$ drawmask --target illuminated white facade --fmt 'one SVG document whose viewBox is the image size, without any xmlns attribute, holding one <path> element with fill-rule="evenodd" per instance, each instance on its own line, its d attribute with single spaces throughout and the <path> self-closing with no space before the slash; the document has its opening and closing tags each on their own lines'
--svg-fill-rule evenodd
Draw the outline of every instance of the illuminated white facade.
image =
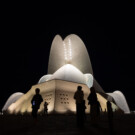
<svg viewBox="0 0 135 135">
<path fill-rule="evenodd" d="M 108 93 L 108 95 L 112 96 L 115 101 L 116 105 L 120 107 L 125 113 L 130 113 L 130 109 L 129 108 L 125 97 L 122 92 L 117 90 L 117 91 L 112 92 L 114 93 Z"/>
<path fill-rule="evenodd" d="M 93 86 L 93 76 L 90 74 L 84 74 L 79 70 L 77 68 L 70 64 L 67 64 L 63 66 L 55 72 L 53 73 L 55 74 L 50 75 L 46 75 L 41 78 L 38 83 L 43 83 L 43 82 L 56 79 L 63 80 L 71 82 L 86 84 L 89 88 Z"/>
<path fill-rule="evenodd" d="M 9 97 L 4 106 L 2 109 L 2 111 L 6 111 L 11 104 L 16 102 L 20 97 L 24 95 L 24 93 L 18 92 L 17 92 L 13 94 Z"/>
<path fill-rule="evenodd" d="M 29 113 L 32 111 L 31 104 L 31 100 L 34 94 L 35 94 L 35 90 L 36 88 L 40 88 L 40 93 L 45 101 L 46 100 L 49 104 L 48 109 L 49 113 L 54 112 L 61 113 L 65 113 L 70 112 L 75 113 L 76 109 L 75 101 L 73 98 L 74 94 L 77 89 L 78 85 L 82 86 L 82 87 L 84 94 L 84 98 L 86 102 L 86 108 L 87 106 L 86 113 L 89 113 L 90 107 L 88 104 L 88 102 L 87 98 L 90 92 L 90 91 L 87 85 L 66 81 L 60 80 L 56 80 L 56 79 L 54 80 L 46 81 L 46 82 L 35 85 L 32 86 L 32 87 L 27 93 L 14 103 L 10 105 L 8 109 L 10 113 L 16 114 L 21 113 Z M 103 96 L 98 93 L 97 94 L 98 100 L 99 100 L 103 111 L 107 110 L 106 107 L 106 101 L 107 101 Z M 43 103 L 45 102 L 42 102 L 40 106 L 39 112 L 43 112 Z M 118 108 L 112 101 L 112 104 L 113 108 L 117 110 Z"/>
<path fill-rule="evenodd" d="M 93 74 L 93 72 L 89 56 L 86 48 L 83 42 L 77 35 L 73 34 L 72 34 L 68 36 L 63 40 L 62 39 L 59 35 L 56 35 L 52 43 L 50 54 L 48 68 L 48 74 L 52 74 L 64 65 L 66 64 L 70 64 L 77 68 L 78 69 L 84 74 L 88 73 Z"/>
<path fill-rule="evenodd" d="M 56 35 L 52 43 L 51 49 L 50 52 L 48 68 L 48 74 L 40 78 L 38 83 L 31 88 L 28 92 L 19 98 L 16 102 L 11 104 L 7 109 L 10 113 L 29 113 L 32 111 L 31 104 L 31 100 L 34 94 L 35 94 L 35 90 L 36 88 L 40 88 L 40 93 L 42 96 L 44 101 L 47 101 L 49 104 L 48 108 L 49 113 L 54 112 L 60 113 L 75 112 L 76 110 L 75 99 L 74 101 L 73 96 L 74 94 L 77 89 L 78 85 L 82 86 L 82 88 L 84 92 L 84 100 L 85 98 L 87 108 L 86 111 L 88 113 L 90 109 L 88 103 L 87 98 L 90 92 L 90 88 L 93 86 L 95 89 L 103 111 L 107 110 L 106 107 L 107 98 L 110 96 L 104 92 L 104 91 L 98 83 L 93 76 L 93 72 L 92 67 L 88 53 L 86 48 L 83 42 L 77 35 L 73 34 L 72 34 L 68 36 L 63 40 L 59 35 Z M 112 100 L 111 102 L 114 110 L 118 110 L 121 108 L 117 107 L 122 104 L 118 104 L 116 105 Z M 40 107 L 39 112 L 43 112 L 43 103 L 45 102 L 42 102 Z M 117 99 L 112 96 L 113 100 Z"/>
</svg>

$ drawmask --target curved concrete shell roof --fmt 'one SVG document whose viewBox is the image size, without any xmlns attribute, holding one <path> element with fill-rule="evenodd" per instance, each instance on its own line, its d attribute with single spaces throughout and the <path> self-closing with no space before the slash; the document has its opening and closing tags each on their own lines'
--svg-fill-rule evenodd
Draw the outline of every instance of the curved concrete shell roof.
<svg viewBox="0 0 135 135">
<path fill-rule="evenodd" d="M 66 64 L 71 64 L 77 68 L 83 73 L 89 73 L 93 74 L 92 68 L 88 53 L 86 48 L 83 42 L 77 35 L 73 34 L 72 34 L 68 36 L 63 40 L 62 39 L 59 35 L 56 35 L 52 43 L 49 59 L 48 70 L 48 74 L 52 74 L 61 67 Z"/>
<path fill-rule="evenodd" d="M 2 111 L 3 111 L 7 110 L 10 105 L 15 102 L 23 95 L 24 95 L 24 94 L 20 92 L 17 92 L 13 94 L 9 97 L 4 106 L 2 109 Z"/>
<path fill-rule="evenodd" d="M 63 40 L 60 35 L 56 35 L 52 43 L 50 52 L 48 68 L 48 74 L 47 76 L 43 76 L 40 80 L 39 82 L 45 82 L 42 80 L 48 80 L 48 76 L 50 78 L 48 75 L 53 74 L 58 70 L 65 65 L 70 64 L 77 68 L 79 70 L 84 74 L 88 74 L 93 75 L 93 72 L 92 67 L 88 53 L 84 43 L 83 42 L 78 36 L 74 34 L 70 34 Z M 102 88 L 94 78 L 94 82 L 93 86 L 95 87 L 96 91 L 103 92 L 105 91 Z M 88 75 L 85 75 L 87 81 L 87 85 L 90 89 L 91 86 L 89 82 L 88 84 L 88 80 L 90 82 Z"/>
<path fill-rule="evenodd" d="M 83 84 L 85 83 L 85 79 L 83 73 L 81 72 L 75 67 L 69 64 L 63 66 L 55 72 L 50 79 L 50 80 L 57 79 L 68 81 L 80 83 L 84 83 Z"/>
<path fill-rule="evenodd" d="M 89 88 L 93 86 L 93 76 L 90 74 L 84 74 L 78 69 L 72 65 L 71 64 L 67 64 L 65 65 L 60 68 L 55 72 L 54 73 L 53 75 L 46 75 L 42 77 L 41 78 L 38 83 L 42 83 L 47 81 L 56 79 L 63 80 L 71 82 L 82 83 L 82 84 L 86 84 Z"/>
<path fill-rule="evenodd" d="M 111 96 L 112 96 L 118 106 L 126 113 L 130 113 L 130 111 L 125 97 L 121 91 L 115 91 L 112 93 L 106 93 Z"/>
<path fill-rule="evenodd" d="M 48 81 L 51 77 L 53 75 L 46 75 L 42 76 L 38 82 L 38 83 L 42 83 Z"/>
</svg>

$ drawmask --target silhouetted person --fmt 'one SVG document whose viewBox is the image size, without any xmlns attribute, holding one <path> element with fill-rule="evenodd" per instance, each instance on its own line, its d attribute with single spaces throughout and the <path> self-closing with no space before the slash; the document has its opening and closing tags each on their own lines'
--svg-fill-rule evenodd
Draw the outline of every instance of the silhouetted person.
<svg viewBox="0 0 135 135">
<path fill-rule="evenodd" d="M 91 90 L 91 92 L 88 97 L 87 100 L 88 98 L 88 103 L 90 106 L 90 114 L 91 122 L 92 124 L 96 124 L 98 118 L 100 114 L 100 106 L 101 108 L 99 101 L 98 102 L 97 97 L 94 87 L 91 87 L 90 92 Z"/>
<path fill-rule="evenodd" d="M 97 101 L 97 118 L 100 119 L 100 113 L 102 110 L 101 106 L 99 101 Z"/>
<path fill-rule="evenodd" d="M 82 88 L 83 87 L 79 86 L 78 85 L 77 90 L 74 95 L 74 99 L 76 100 L 76 111 L 77 121 L 77 125 L 78 127 L 82 127 L 83 125 L 83 119 L 84 109 L 82 109 L 82 105 L 83 106 L 85 102 L 83 101 L 84 99 L 84 94 L 82 90 Z"/>
<path fill-rule="evenodd" d="M 48 114 L 48 104 L 45 100 L 44 105 L 44 114 Z"/>
<path fill-rule="evenodd" d="M 112 106 L 110 102 L 111 101 L 107 101 L 106 105 L 107 103 L 107 112 L 108 116 L 109 130 L 111 135 L 113 135 L 114 131 L 113 133 L 113 113 Z"/>
<path fill-rule="evenodd" d="M 86 119 L 85 108 L 86 110 L 85 100 L 83 100 L 82 103 L 82 108 L 81 106 L 82 110 L 82 118 L 83 124 Z"/>
<path fill-rule="evenodd" d="M 39 94 L 40 90 L 41 89 L 37 88 L 35 90 L 36 93 L 33 97 L 31 101 L 32 107 L 32 114 L 33 118 L 37 119 L 35 118 L 37 118 L 37 114 L 38 110 L 40 107 L 40 105 L 43 100 L 42 96 Z"/>
</svg>

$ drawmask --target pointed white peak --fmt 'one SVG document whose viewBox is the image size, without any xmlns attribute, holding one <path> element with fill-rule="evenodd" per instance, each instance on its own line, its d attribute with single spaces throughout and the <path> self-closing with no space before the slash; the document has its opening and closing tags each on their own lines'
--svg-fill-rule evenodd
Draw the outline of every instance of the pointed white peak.
<svg viewBox="0 0 135 135">
<path fill-rule="evenodd" d="M 63 66 L 67 64 L 71 64 L 73 65 L 83 73 L 88 73 L 93 74 L 92 68 L 89 56 L 86 48 L 85 45 L 82 40 L 78 36 L 74 34 L 70 34 L 63 40 L 60 35 L 56 35 L 52 43 L 50 52 L 49 61 L 48 70 L 48 74 L 52 74 L 62 67 Z"/>
</svg>

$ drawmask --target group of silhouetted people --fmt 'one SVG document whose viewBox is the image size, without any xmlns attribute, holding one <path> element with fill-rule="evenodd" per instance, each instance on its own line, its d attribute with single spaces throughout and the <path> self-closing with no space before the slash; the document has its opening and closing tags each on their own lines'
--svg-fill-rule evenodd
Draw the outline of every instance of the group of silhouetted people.
<svg viewBox="0 0 135 135">
<path fill-rule="evenodd" d="M 88 102 L 88 105 L 90 105 L 90 115 L 91 125 L 96 126 L 98 122 L 100 119 L 100 113 L 102 110 L 100 103 L 98 100 L 96 92 L 94 88 L 95 87 L 91 87 L 90 89 L 90 93 L 87 98 Z M 74 95 L 74 98 L 76 102 L 76 114 L 77 126 L 80 127 L 80 128 L 84 126 L 84 122 L 86 118 L 85 113 L 86 106 L 85 105 L 84 94 L 81 86 L 79 86 L 78 85 L 77 90 Z M 113 112 L 112 108 L 111 103 L 110 101 L 107 101 L 106 106 L 107 107 L 108 121 L 109 125 L 110 133 L 113 133 Z"/>
<path fill-rule="evenodd" d="M 84 93 L 82 89 L 82 86 L 79 86 L 78 85 L 77 90 L 74 95 L 74 98 L 76 102 L 76 114 L 77 126 L 81 128 L 82 127 L 84 126 L 84 121 L 86 120 L 85 109 L 87 109 L 85 103 L 84 97 Z M 96 92 L 94 88 L 95 87 L 91 87 L 90 89 L 90 93 L 88 97 L 87 96 L 88 104 L 89 106 L 90 104 L 90 115 L 91 123 L 92 125 L 96 125 L 98 120 L 100 119 L 100 113 L 102 110 L 100 103 L 98 100 Z M 37 119 L 37 114 L 38 110 L 40 107 L 41 102 L 43 102 L 43 99 L 41 95 L 39 94 L 40 90 L 41 89 L 37 88 L 35 90 L 36 94 L 33 97 L 31 101 L 32 107 L 32 114 L 33 118 Z M 113 124 L 113 120 L 112 122 L 113 116 L 113 112 L 112 107 L 110 101 L 107 101 L 106 106 L 107 106 L 108 120 L 110 131 L 112 134 Z M 44 105 L 44 114 L 48 114 L 48 104 L 45 100 Z"/>
<path fill-rule="evenodd" d="M 86 107 L 85 105 L 84 94 L 81 86 L 79 86 L 78 85 L 77 90 L 74 95 L 74 99 L 76 100 L 76 110 L 77 122 L 77 126 L 79 127 L 83 127 L 84 123 L 84 121 L 86 118 L 85 111 Z M 92 124 L 93 124 L 100 118 L 100 114 L 101 108 L 99 101 L 98 101 L 96 93 L 94 87 L 93 87 L 89 90 L 91 90 L 91 92 L 88 97 L 87 99 L 88 101 L 89 106 L 90 104 L 90 115 Z"/>
</svg>

